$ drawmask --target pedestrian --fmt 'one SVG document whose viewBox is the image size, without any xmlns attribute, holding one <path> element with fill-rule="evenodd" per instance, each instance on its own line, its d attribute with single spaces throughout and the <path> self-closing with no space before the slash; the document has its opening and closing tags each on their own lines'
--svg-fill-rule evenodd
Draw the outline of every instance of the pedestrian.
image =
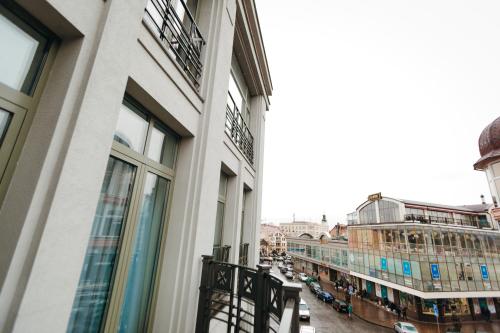
<svg viewBox="0 0 500 333">
<path fill-rule="evenodd" d="M 348 306 L 348 318 L 351 319 L 352 319 L 352 312 L 353 310 L 352 303 L 349 303 Z"/>
<path fill-rule="evenodd" d="M 407 309 L 406 304 L 404 307 L 403 305 L 402 311 L 402 315 L 403 319 L 407 320 Z"/>
<path fill-rule="evenodd" d="M 484 313 L 486 317 L 486 321 L 489 322 L 491 321 L 491 313 L 487 307 L 484 312 Z"/>
</svg>

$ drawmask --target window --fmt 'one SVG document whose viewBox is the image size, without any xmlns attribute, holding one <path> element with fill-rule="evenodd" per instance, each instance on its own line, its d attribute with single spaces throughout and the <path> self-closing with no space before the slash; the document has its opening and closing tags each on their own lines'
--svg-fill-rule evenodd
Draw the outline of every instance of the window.
<svg viewBox="0 0 500 333">
<path fill-rule="evenodd" d="M 0 204 L 5 194 L 11 177 L 15 169 L 21 149 L 18 149 L 24 142 L 36 108 L 38 99 L 43 87 L 42 81 L 48 71 L 50 61 L 49 52 L 54 41 L 53 35 L 23 10 L 12 2 L 1 2 L 0 9 L 0 68 Z"/>
<path fill-rule="evenodd" d="M 400 221 L 399 206 L 398 204 L 387 200 L 380 200 L 378 201 L 379 209 L 380 221 L 381 223 L 390 222 L 396 222 Z"/>
<path fill-rule="evenodd" d="M 43 65 L 50 44 L 48 36 L 39 30 L 33 28 L 31 24 L 21 19 L 2 5 L 0 5 L 0 45 L 3 46 L 0 55 L 0 82 L 11 88 L 28 95 L 32 95 Z"/>
<path fill-rule="evenodd" d="M 103 330 L 126 332 L 147 331 L 149 315 L 156 282 L 156 274 L 167 222 L 166 214 L 170 186 L 174 174 L 172 162 L 171 168 L 147 157 L 144 152 L 149 152 L 152 146 L 161 145 L 161 150 L 171 155 L 167 160 L 175 161 L 178 138 L 169 130 L 134 101 L 126 97 L 122 107 L 114 136 L 115 140 L 108 163 L 85 257 L 67 331 L 72 332 L 99 332 Z M 172 141 L 155 141 L 154 129 L 160 127 L 168 131 Z"/>
<path fill-rule="evenodd" d="M 249 97 L 248 89 L 247 87 L 235 56 L 233 56 L 232 65 L 232 69 L 229 76 L 228 92 L 227 99 L 226 118 L 225 131 L 230 136 L 233 141 L 243 153 L 250 163 L 253 163 L 253 137 L 249 128 L 250 122 L 250 105 L 248 101 Z"/>
<path fill-rule="evenodd" d="M 228 176 L 225 173 L 221 172 L 219 182 L 219 190 L 217 204 L 216 219 L 214 239 L 214 258 L 221 261 L 225 259 L 222 253 L 223 232 L 225 207 L 227 191 Z M 272 239 L 276 240 L 276 235 L 273 235 Z"/>
<path fill-rule="evenodd" d="M 368 224 L 377 223 L 376 212 L 375 202 L 372 202 L 366 206 L 361 209 L 359 213 L 359 218 L 360 224 Z"/>
</svg>

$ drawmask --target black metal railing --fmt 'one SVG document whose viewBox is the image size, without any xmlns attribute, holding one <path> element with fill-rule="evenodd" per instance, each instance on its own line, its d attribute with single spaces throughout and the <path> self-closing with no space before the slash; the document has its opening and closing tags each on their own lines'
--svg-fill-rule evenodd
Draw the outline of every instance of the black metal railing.
<svg viewBox="0 0 500 333">
<path fill-rule="evenodd" d="M 160 40 L 168 49 L 172 51 L 177 61 L 194 85 L 198 88 L 202 72 L 201 54 L 202 48 L 205 42 L 189 9 L 183 1 L 177 1 L 177 11 L 171 0 L 149 0 L 146 7 L 145 14 L 146 22 L 150 25 L 157 35 Z M 179 16 L 178 12 L 181 12 L 183 17 Z"/>
<path fill-rule="evenodd" d="M 249 243 L 242 243 L 244 244 L 240 244 L 239 253 L 239 265 L 244 266 L 248 266 L 248 255 Z"/>
<path fill-rule="evenodd" d="M 422 223 L 426 223 L 431 224 L 436 223 L 445 224 L 449 224 L 467 226 L 479 227 L 478 219 L 464 219 L 448 217 L 429 216 L 414 214 L 405 214 L 405 221 L 416 221 Z"/>
<path fill-rule="evenodd" d="M 207 333 L 211 331 L 241 332 L 287 332 L 298 333 L 299 328 L 298 317 L 298 309 L 299 308 L 301 285 L 284 285 L 282 280 L 270 274 L 270 265 L 259 265 L 257 270 L 242 266 L 215 261 L 212 256 L 203 256 L 203 263 L 197 316 L 196 325 L 196 333 Z"/>
<path fill-rule="evenodd" d="M 228 105 L 226 109 L 226 120 L 225 129 L 227 133 L 231 136 L 232 140 L 236 145 L 242 152 L 251 164 L 253 164 L 254 156 L 254 139 L 250 131 L 241 114 L 238 109 L 234 108 L 234 110 Z M 230 94 L 228 98 L 231 98 Z"/>
<path fill-rule="evenodd" d="M 227 245 L 223 245 L 225 246 L 214 246 L 213 249 L 213 256 L 214 260 L 222 262 L 228 262 L 229 260 L 229 258 L 231 246 Z"/>
</svg>

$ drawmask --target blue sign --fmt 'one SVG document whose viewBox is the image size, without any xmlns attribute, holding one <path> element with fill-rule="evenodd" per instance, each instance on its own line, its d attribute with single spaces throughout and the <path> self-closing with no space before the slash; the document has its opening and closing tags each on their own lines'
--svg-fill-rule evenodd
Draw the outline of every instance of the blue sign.
<svg viewBox="0 0 500 333">
<path fill-rule="evenodd" d="M 439 317 L 439 313 L 437 304 L 433 304 L 433 308 L 435 317 Z"/>
<path fill-rule="evenodd" d="M 489 278 L 488 270 L 486 265 L 482 264 L 484 265 L 480 265 L 480 268 L 483 280 L 488 280 Z"/>
<path fill-rule="evenodd" d="M 386 271 L 387 271 L 387 259 L 383 257 L 382 256 L 380 260 L 381 266 L 381 270 Z"/>
<path fill-rule="evenodd" d="M 432 279 L 437 280 L 441 279 L 440 278 L 439 264 L 438 266 L 438 264 L 431 264 L 431 271 Z"/>
<path fill-rule="evenodd" d="M 402 262 L 403 268 L 403 274 L 406 276 L 411 276 L 411 269 L 410 262 L 408 261 L 404 261 Z"/>
</svg>

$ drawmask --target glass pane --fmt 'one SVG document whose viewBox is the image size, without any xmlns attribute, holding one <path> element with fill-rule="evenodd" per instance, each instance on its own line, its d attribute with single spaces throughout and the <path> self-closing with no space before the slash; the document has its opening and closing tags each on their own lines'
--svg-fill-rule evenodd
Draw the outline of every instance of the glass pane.
<svg viewBox="0 0 500 333">
<path fill-rule="evenodd" d="M 233 111 L 235 107 L 238 111 L 242 109 L 243 99 L 243 97 L 240 91 L 234 78 L 232 73 L 231 72 L 229 83 L 229 89 L 228 104 Z"/>
<path fill-rule="evenodd" d="M 177 137 L 168 131 L 157 126 L 155 126 L 152 130 L 148 152 L 148 157 L 155 161 L 160 163 L 168 167 L 173 169 L 175 161 L 177 148 Z"/>
<path fill-rule="evenodd" d="M 16 19 L 11 13 L 7 11 L 4 7 L 0 6 L 0 48 L 3 50 L 0 53 L 0 81 L 10 87 L 19 91 L 29 94 L 39 66 L 42 60 L 45 46 L 47 42 L 45 38 L 25 24 Z"/>
<path fill-rule="evenodd" d="M 68 332 L 99 332 L 102 324 L 107 303 L 111 292 L 112 277 L 118 252 L 120 236 L 126 218 L 130 200 L 132 186 L 135 175 L 135 167 L 110 156 L 108 163 L 105 177 L 101 191 L 100 197 L 93 224 L 90 238 L 71 314 Z"/>
<path fill-rule="evenodd" d="M 214 246 L 221 246 L 222 240 L 223 221 L 224 219 L 224 204 L 223 202 L 219 202 L 217 203 L 216 222 L 214 238 Z"/>
<path fill-rule="evenodd" d="M 114 140 L 126 146 L 139 153 L 143 154 L 148 128 L 148 122 L 145 115 L 124 100 L 124 104 L 122 104 L 114 136 Z"/>
<path fill-rule="evenodd" d="M 0 109 L 0 148 L 2 144 L 8 128 L 11 120 L 12 118 L 12 114 L 2 109 Z"/>
<path fill-rule="evenodd" d="M 139 220 L 133 242 L 131 259 L 127 279 L 124 300 L 121 311 L 119 326 L 119 332 L 145 332 L 148 312 L 154 285 L 155 275 L 159 256 L 162 232 L 164 225 L 165 218 L 166 200 L 170 181 L 148 172 L 145 184 L 142 205 L 139 215 Z"/>
</svg>

